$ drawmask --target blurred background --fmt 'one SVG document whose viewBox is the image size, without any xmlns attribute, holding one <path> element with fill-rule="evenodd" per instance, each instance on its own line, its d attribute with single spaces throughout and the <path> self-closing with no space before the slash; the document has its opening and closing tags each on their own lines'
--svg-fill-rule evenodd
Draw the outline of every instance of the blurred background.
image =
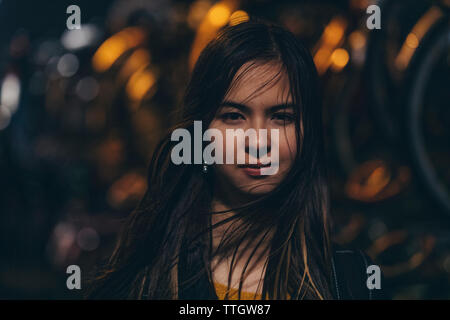
<svg viewBox="0 0 450 320">
<path fill-rule="evenodd" d="M 178 0 L 45 0 L 0 0 L 0 299 L 79 299 L 84 290 L 68 290 L 66 286 L 66 267 L 72 263 L 81 266 L 83 280 L 110 253 L 122 220 L 131 212 L 146 189 L 146 170 L 152 151 L 166 128 L 173 123 L 172 113 L 179 104 L 198 54 L 209 40 L 225 25 L 246 22 L 249 14 L 283 25 L 306 43 L 312 54 L 320 76 L 324 102 L 324 119 L 331 176 L 332 208 L 335 242 L 361 248 L 381 266 L 386 278 L 382 286 L 389 289 L 393 299 L 450 299 L 450 54 L 449 1 L 415 0 L 376 1 L 360 0 L 325 1 L 211 0 L 184 1 Z M 381 29 L 368 30 L 366 7 L 376 3 L 381 9 Z M 81 8 L 81 30 L 68 30 L 66 8 L 74 4 Z"/>
</svg>

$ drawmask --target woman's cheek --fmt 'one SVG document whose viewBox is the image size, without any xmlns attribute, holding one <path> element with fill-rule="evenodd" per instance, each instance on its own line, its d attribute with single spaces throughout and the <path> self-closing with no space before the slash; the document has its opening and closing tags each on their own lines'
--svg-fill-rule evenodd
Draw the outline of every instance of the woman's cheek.
<svg viewBox="0 0 450 320">
<path fill-rule="evenodd" d="M 280 135 L 279 152 L 280 164 L 283 170 L 283 171 L 288 170 L 291 166 L 295 158 L 297 151 L 297 146 L 296 141 L 295 130 L 289 129 L 282 135 Z"/>
<path fill-rule="evenodd" d="M 216 124 L 213 122 L 210 127 L 216 129 L 220 130 L 222 135 L 222 142 L 223 140 L 222 146 L 217 146 L 218 148 L 222 148 L 222 152 L 223 164 L 237 164 L 237 153 L 238 155 L 237 149 L 241 150 L 241 152 L 245 152 L 245 146 L 239 144 L 239 139 L 232 137 L 227 138 L 226 129 L 232 129 Z M 230 155 L 227 161 L 227 151 L 229 151 Z"/>
</svg>

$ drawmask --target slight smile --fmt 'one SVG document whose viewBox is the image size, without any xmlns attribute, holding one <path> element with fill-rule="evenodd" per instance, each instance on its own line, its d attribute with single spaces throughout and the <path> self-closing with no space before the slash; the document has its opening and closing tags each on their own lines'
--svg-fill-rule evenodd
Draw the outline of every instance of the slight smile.
<svg viewBox="0 0 450 320">
<path fill-rule="evenodd" d="M 256 164 L 238 165 L 239 168 L 243 169 L 244 172 L 248 175 L 254 177 L 258 176 L 262 176 L 261 172 L 261 168 L 270 167 L 270 163 L 264 165 L 259 162 Z"/>
</svg>

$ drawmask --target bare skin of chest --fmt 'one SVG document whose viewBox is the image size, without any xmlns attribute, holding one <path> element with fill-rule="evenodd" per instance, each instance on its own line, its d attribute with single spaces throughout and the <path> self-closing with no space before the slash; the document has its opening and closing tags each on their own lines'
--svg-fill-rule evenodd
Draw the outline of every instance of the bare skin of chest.
<svg viewBox="0 0 450 320">
<path fill-rule="evenodd" d="M 260 262 L 256 263 L 254 262 L 249 264 L 246 269 L 243 284 L 242 291 L 249 292 L 256 292 L 261 294 L 263 280 L 264 274 L 264 263 Z M 211 266 L 213 277 L 214 282 L 217 282 L 226 285 L 228 284 L 228 280 L 231 263 L 231 258 L 227 260 L 217 261 L 220 259 L 215 259 L 211 262 Z M 240 279 L 246 263 L 246 259 L 242 259 L 242 261 L 240 261 L 234 266 L 233 271 L 230 288 L 239 288 Z"/>
</svg>

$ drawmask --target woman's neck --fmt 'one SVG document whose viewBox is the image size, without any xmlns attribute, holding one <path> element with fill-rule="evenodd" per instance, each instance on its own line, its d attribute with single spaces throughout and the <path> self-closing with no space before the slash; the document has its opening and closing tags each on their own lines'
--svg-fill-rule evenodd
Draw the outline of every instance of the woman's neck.
<svg viewBox="0 0 450 320">
<path fill-rule="evenodd" d="M 236 253 L 236 257 L 233 263 L 233 273 L 231 281 L 231 287 L 238 287 L 242 271 L 246 270 L 244 278 L 244 291 L 255 292 L 260 292 L 261 288 L 257 286 L 261 284 L 265 271 L 265 262 L 267 257 L 265 249 L 268 246 L 264 244 L 251 254 L 256 244 L 255 238 L 251 237 L 251 239 L 245 239 Z M 211 267 L 214 281 L 224 284 L 228 283 L 229 272 L 231 267 L 233 252 L 231 254 L 224 256 L 220 254 L 213 257 L 211 263 Z M 211 221 L 212 225 L 216 224 L 237 214 L 231 207 L 215 197 L 212 203 L 212 208 L 213 212 L 222 212 L 211 215 Z M 231 228 L 237 227 L 240 221 L 232 220 L 212 229 L 212 242 L 213 252 L 215 252 L 222 240 L 225 233 L 227 237 L 234 232 L 229 230 L 231 222 L 235 224 Z M 248 267 L 245 267 L 247 263 L 248 261 Z"/>
<path fill-rule="evenodd" d="M 227 205 L 221 200 L 215 197 L 214 196 L 211 207 L 213 214 L 211 214 L 211 225 L 215 225 L 226 219 L 227 219 L 235 215 L 235 213 L 229 205 Z M 216 250 L 223 236 L 226 231 L 230 226 L 233 220 L 219 226 L 212 229 L 212 242 L 213 250 Z M 219 211 L 221 213 L 215 213 Z"/>
<path fill-rule="evenodd" d="M 233 206 L 223 201 L 221 197 L 214 196 L 211 205 L 212 214 L 211 215 L 211 225 L 213 226 L 219 224 L 219 223 L 236 215 L 236 211 L 232 208 L 236 208 L 236 205 Z M 234 234 L 236 229 L 243 230 L 239 228 L 241 222 L 240 218 L 235 218 L 221 224 L 218 226 L 212 228 L 212 247 L 214 253 L 224 237 Z M 262 233 L 248 238 L 243 239 L 242 243 L 238 251 L 238 255 L 247 256 L 251 252 L 258 241 L 263 237 Z M 270 237 L 266 237 L 258 248 L 255 253 L 256 255 L 266 250 L 270 240 Z"/>
</svg>

